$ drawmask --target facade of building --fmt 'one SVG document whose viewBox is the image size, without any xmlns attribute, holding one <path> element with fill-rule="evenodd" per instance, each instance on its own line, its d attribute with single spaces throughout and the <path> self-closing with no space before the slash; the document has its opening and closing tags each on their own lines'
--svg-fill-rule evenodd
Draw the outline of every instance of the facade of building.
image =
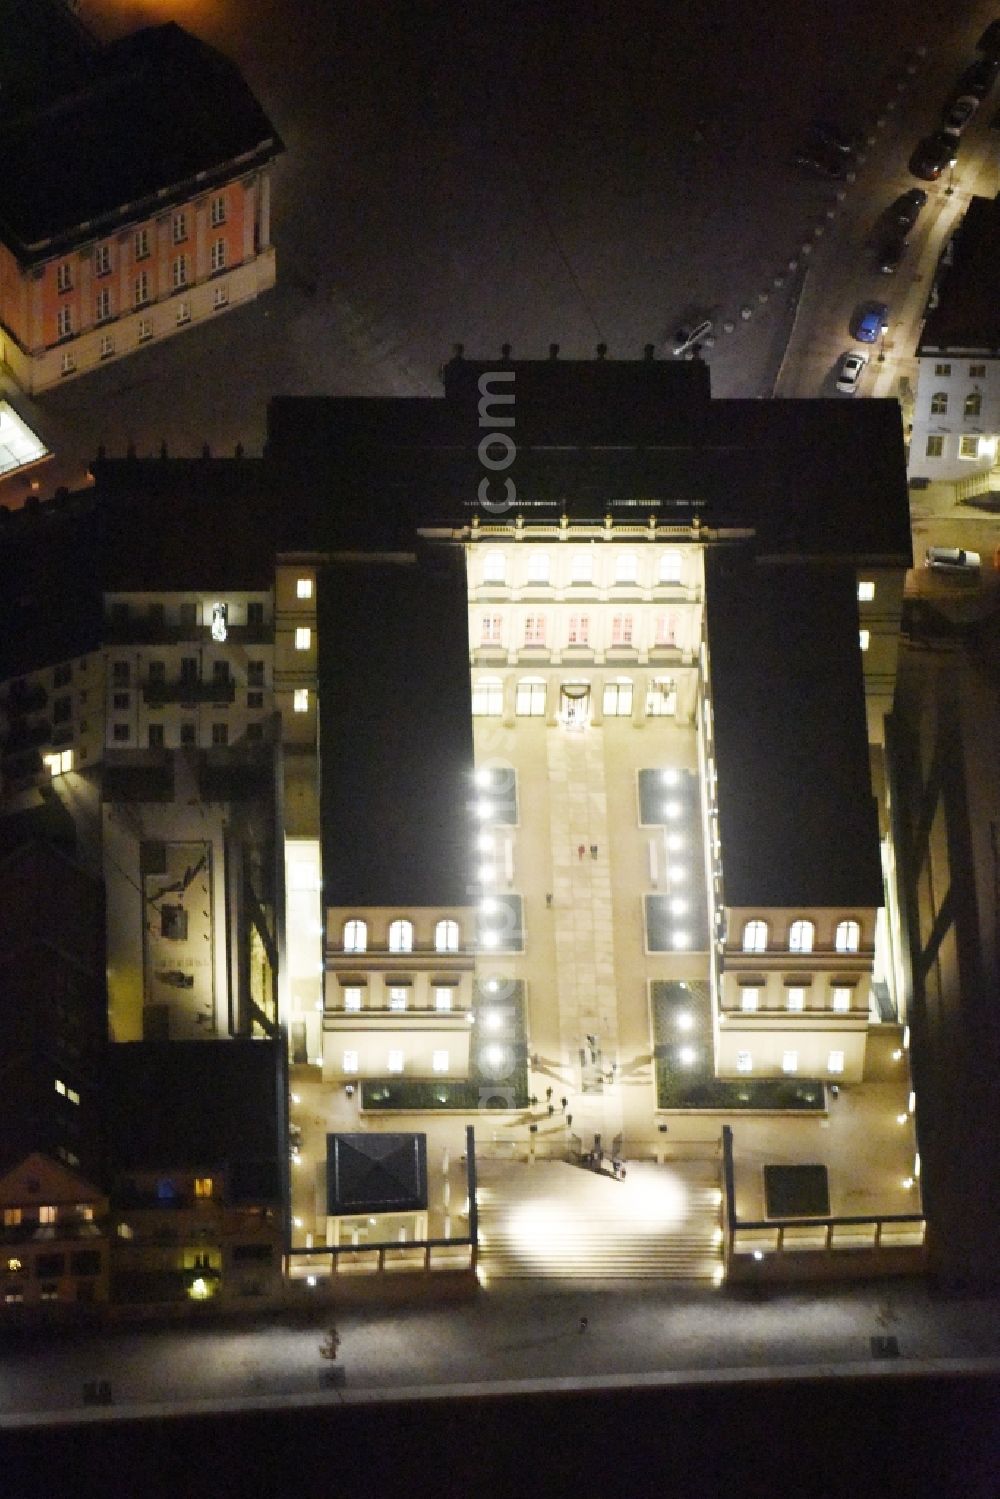
<svg viewBox="0 0 1000 1499">
<path fill-rule="evenodd" d="M 101 47 L 58 0 L 16 1 L 7 33 L 13 45 L 0 69 L 0 139 L 5 159 L 19 162 L 0 190 L 0 356 L 26 391 L 36 392 L 98 367 L 252 299 L 275 282 L 275 260 L 270 238 L 270 163 L 283 146 L 232 63 L 174 24 L 152 28 Z"/>
</svg>

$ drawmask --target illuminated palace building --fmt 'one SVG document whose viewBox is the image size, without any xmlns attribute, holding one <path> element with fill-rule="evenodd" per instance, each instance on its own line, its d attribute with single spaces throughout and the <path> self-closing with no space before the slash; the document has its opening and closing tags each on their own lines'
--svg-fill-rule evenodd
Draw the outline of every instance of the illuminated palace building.
<svg viewBox="0 0 1000 1499">
<path fill-rule="evenodd" d="M 94 591 L 86 650 L 13 633 L 34 656 L 3 688 L 7 825 L 82 826 L 88 797 L 96 810 L 71 852 L 105 887 L 108 988 L 114 1040 L 148 1047 L 276 1047 L 288 1054 L 286 1295 L 352 1284 L 362 1272 L 529 1274 L 850 1275 L 916 1269 L 927 1254 L 908 1050 L 909 945 L 897 902 L 883 719 L 891 707 L 909 529 L 902 437 L 895 403 L 712 401 L 702 364 L 609 360 L 449 363 L 443 398 L 273 401 L 264 460 L 99 461 L 95 492 L 66 503 L 47 533 L 49 574 L 54 535 L 87 536 Z M 24 573 L 42 515 L 12 518 L 7 532 Z M 187 1144 L 188 1179 L 221 1175 L 207 1137 L 201 1157 Z M 71 736 L 50 737 L 55 695 L 69 696 Z M 98 731 L 78 700 L 84 669 L 100 703 Z"/>
</svg>

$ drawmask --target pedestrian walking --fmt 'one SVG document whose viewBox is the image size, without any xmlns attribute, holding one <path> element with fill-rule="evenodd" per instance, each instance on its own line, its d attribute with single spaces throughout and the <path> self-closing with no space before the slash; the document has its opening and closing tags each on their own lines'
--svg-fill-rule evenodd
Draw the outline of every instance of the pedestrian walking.
<svg viewBox="0 0 1000 1499">
<path fill-rule="evenodd" d="M 578 858 L 581 863 L 586 855 L 586 847 L 582 842 L 578 847 Z"/>
<path fill-rule="evenodd" d="M 598 845 L 595 843 L 590 845 L 590 853 L 592 860 L 596 860 L 598 856 Z"/>
</svg>

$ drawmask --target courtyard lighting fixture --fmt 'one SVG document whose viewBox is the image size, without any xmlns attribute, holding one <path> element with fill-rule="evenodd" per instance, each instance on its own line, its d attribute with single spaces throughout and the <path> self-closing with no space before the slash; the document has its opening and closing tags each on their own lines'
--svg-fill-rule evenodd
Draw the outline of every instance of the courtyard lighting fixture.
<svg viewBox="0 0 1000 1499">
<path fill-rule="evenodd" d="M 487 931 L 482 934 L 482 942 L 485 947 L 492 948 L 498 946 L 498 934 L 494 931 Z"/>
<path fill-rule="evenodd" d="M 679 773 L 673 769 L 669 769 L 661 772 L 661 780 L 664 785 L 675 786 L 679 783 Z"/>
<path fill-rule="evenodd" d="M 684 868 L 675 865 L 670 867 L 668 871 L 668 881 L 675 883 L 683 883 L 687 877 L 687 872 Z"/>
<path fill-rule="evenodd" d="M 665 816 L 671 819 L 675 819 L 680 817 L 682 812 L 682 807 L 680 803 L 676 801 L 670 801 L 664 805 L 663 811 Z"/>
<path fill-rule="evenodd" d="M 681 1064 L 688 1067 L 693 1066 L 695 1059 L 695 1050 L 691 1047 L 685 1046 L 680 1049 L 678 1055 Z"/>
<path fill-rule="evenodd" d="M 495 914 L 498 908 L 498 904 L 494 897 L 487 896 L 481 901 L 480 908 L 484 914 Z"/>
<path fill-rule="evenodd" d="M 671 899 L 669 907 L 671 914 L 676 916 L 685 914 L 688 909 L 688 902 L 682 898 L 677 898 Z"/>
<path fill-rule="evenodd" d="M 488 852 L 493 850 L 494 846 L 494 837 L 488 832 L 484 832 L 479 835 L 477 842 L 479 850 L 483 852 Z"/>
<path fill-rule="evenodd" d="M 755 1261 L 762 1261 L 764 1257 L 763 1251 L 758 1249 L 758 1250 L 753 1251 L 753 1257 Z"/>
<path fill-rule="evenodd" d="M 317 1279 L 315 1275 L 309 1275 L 306 1279 L 307 1286 L 311 1288 L 315 1287 L 317 1283 Z"/>
<path fill-rule="evenodd" d="M 479 799 L 475 805 L 475 811 L 478 818 L 485 820 L 492 816 L 493 809 L 490 801 L 486 799 Z"/>
<path fill-rule="evenodd" d="M 687 949 L 690 945 L 690 937 L 688 933 L 684 932 L 675 932 L 672 939 L 672 944 L 675 949 Z"/>
<path fill-rule="evenodd" d="M 479 871 L 479 881 L 483 884 L 491 883 L 495 878 L 495 872 L 492 866 L 483 864 Z"/>
<path fill-rule="evenodd" d="M 684 839 L 682 835 L 678 833 L 669 833 L 666 838 L 666 845 L 667 849 L 673 852 L 681 850 L 684 846 Z"/>
<path fill-rule="evenodd" d="M 688 1012 L 680 1012 L 676 1018 L 676 1022 L 678 1029 L 688 1031 L 692 1029 L 694 1024 L 693 1016 Z"/>
</svg>

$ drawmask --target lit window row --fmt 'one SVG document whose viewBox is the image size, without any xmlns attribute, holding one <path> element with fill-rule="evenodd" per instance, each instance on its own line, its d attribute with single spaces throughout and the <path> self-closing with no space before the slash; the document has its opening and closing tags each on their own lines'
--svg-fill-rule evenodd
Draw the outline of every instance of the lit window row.
<svg viewBox="0 0 1000 1499">
<path fill-rule="evenodd" d="M 69 1102 L 79 1105 L 80 1101 L 80 1095 L 78 1091 L 64 1083 L 61 1079 L 57 1078 L 54 1081 L 54 1088 L 57 1093 L 67 1098 Z"/>
<path fill-rule="evenodd" d="M 519 580 L 528 586 L 548 586 L 552 577 L 552 559 L 549 552 L 529 546 L 524 557 L 518 559 Z M 568 580 L 570 584 L 586 585 L 594 582 L 594 547 L 573 550 L 570 554 Z M 639 580 L 639 558 L 635 552 L 615 552 L 612 562 L 611 579 L 617 585 L 636 585 Z M 481 576 L 484 584 L 502 585 L 512 580 L 508 576 L 508 557 L 502 550 L 486 551 L 483 559 Z M 656 556 L 655 581 L 659 584 L 678 584 L 682 581 L 683 561 L 681 552 L 663 551 Z"/>
<path fill-rule="evenodd" d="M 632 612 L 616 612 L 610 616 L 610 630 L 606 621 L 584 613 L 559 616 L 558 629 L 551 631 L 549 617 L 541 613 L 529 613 L 523 616 L 521 642 L 524 647 L 544 647 L 550 644 L 559 644 L 565 647 L 593 647 L 630 648 L 641 643 L 637 616 Z M 652 646 L 662 648 L 673 648 L 678 646 L 681 617 L 677 610 L 654 615 Z M 480 617 L 480 646 L 503 646 L 504 617 L 501 613 L 487 613 Z"/>
<path fill-rule="evenodd" d="M 390 985 L 388 989 L 388 1009 L 392 1011 L 406 1011 L 410 1005 L 411 985 Z M 364 986 L 350 985 L 342 988 L 342 999 L 343 1009 L 347 1012 L 360 1012 L 363 1008 Z M 453 1009 L 456 986 L 439 985 L 433 987 L 434 1009 L 439 1012 L 449 1012 Z"/>
<path fill-rule="evenodd" d="M 746 922 L 743 929 L 742 950 L 748 953 L 765 953 L 768 949 L 768 925 L 764 920 L 754 919 Z M 799 920 L 792 923 L 789 929 L 788 952 L 808 953 L 813 951 L 815 924 L 807 920 Z M 835 930 L 834 949 L 838 952 L 858 952 L 860 943 L 860 924 L 855 920 L 850 919 L 839 922 Z"/>
<path fill-rule="evenodd" d="M 438 1075 L 447 1074 L 450 1069 L 450 1052 L 445 1049 L 436 1049 L 432 1051 L 431 1060 L 432 1071 Z M 405 1070 L 405 1055 L 403 1049 L 393 1048 L 387 1052 L 387 1071 L 392 1074 L 402 1074 Z M 350 1075 L 359 1073 L 359 1054 L 357 1050 L 349 1049 L 342 1053 L 342 1073 Z"/>
<path fill-rule="evenodd" d="M 826 1071 L 832 1075 L 843 1074 L 846 1054 L 841 1050 L 831 1050 L 828 1054 Z M 736 1054 L 736 1071 L 743 1074 L 750 1074 L 754 1071 L 752 1052 L 740 1050 Z M 799 1055 L 796 1050 L 785 1050 L 782 1055 L 782 1071 L 792 1074 L 798 1071 Z"/>
<path fill-rule="evenodd" d="M 514 712 L 518 717 L 545 717 L 548 697 L 548 685 L 545 679 L 526 677 L 517 681 L 514 697 Z M 604 717 L 632 717 L 636 685 L 630 677 L 618 677 L 604 682 L 601 695 L 601 709 Z M 473 683 L 472 708 L 474 716 L 502 716 L 504 685 L 499 678 L 481 677 Z M 651 678 L 646 691 L 645 708 L 648 717 L 672 716 L 676 712 L 677 698 L 676 683 L 671 677 Z M 590 716 L 591 692 L 590 683 L 569 681 L 561 684 L 560 713 L 577 723 Z"/>
<path fill-rule="evenodd" d="M 397 919 L 390 923 L 388 931 L 388 951 L 394 953 L 404 953 L 413 951 L 414 930 L 412 922 L 405 919 Z M 444 919 L 436 923 L 434 933 L 434 950 L 443 953 L 460 951 L 460 933 L 458 923 L 450 919 Z M 343 932 L 343 952 L 362 953 L 368 950 L 368 923 L 360 919 L 346 921 Z"/>
<path fill-rule="evenodd" d="M 831 1006 L 834 1013 L 847 1013 L 851 1012 L 854 989 L 851 985 L 833 984 L 830 989 Z M 745 1013 L 755 1012 L 762 1006 L 763 986 L 744 984 L 739 986 L 740 1008 Z M 806 985 L 796 985 L 785 988 L 785 1008 L 791 1011 L 803 1011 L 805 1007 Z"/>
</svg>

